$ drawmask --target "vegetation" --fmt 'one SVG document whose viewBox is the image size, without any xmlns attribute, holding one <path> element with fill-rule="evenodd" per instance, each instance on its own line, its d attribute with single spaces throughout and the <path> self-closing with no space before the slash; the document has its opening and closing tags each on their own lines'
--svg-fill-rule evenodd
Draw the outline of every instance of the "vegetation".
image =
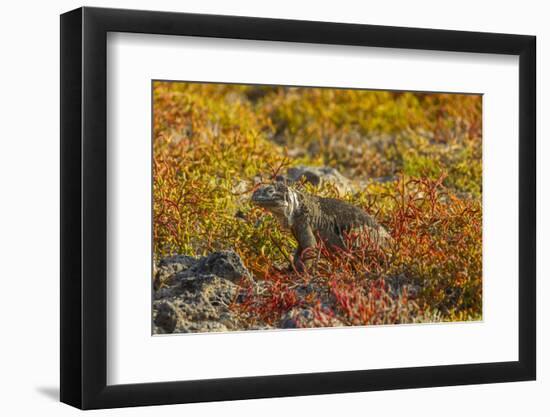
<svg viewBox="0 0 550 417">
<path fill-rule="evenodd" d="M 153 209 L 154 254 L 157 259 L 171 254 L 205 255 L 215 250 L 234 249 L 265 290 L 259 295 L 252 290 L 252 284 L 244 279 L 241 285 L 246 299 L 232 307 L 249 323 L 260 322 L 275 324 L 285 312 L 295 307 L 308 307 L 315 313 L 316 323 L 329 325 L 334 317 L 345 325 L 447 321 L 480 320 L 482 312 L 482 224 L 481 202 L 482 184 L 481 96 L 331 89 L 187 83 L 154 82 Z M 340 196 L 338 189 L 328 184 L 316 188 L 304 181 L 297 186 L 317 195 L 337 197 L 362 207 L 387 228 L 394 240 L 391 248 L 382 251 L 358 236 L 349 236 L 350 246 L 344 251 L 329 250 L 320 242 L 314 267 L 301 274 L 288 268 L 296 242 L 270 215 L 249 203 L 251 193 L 258 184 L 267 182 L 296 165 L 327 166 L 336 168 L 354 183 L 354 191 Z M 306 298 L 297 294 L 305 284 L 318 289 Z M 395 281 L 405 282 L 409 285 L 395 293 Z M 330 306 L 322 300 L 325 296 L 334 301 Z"/>
</svg>

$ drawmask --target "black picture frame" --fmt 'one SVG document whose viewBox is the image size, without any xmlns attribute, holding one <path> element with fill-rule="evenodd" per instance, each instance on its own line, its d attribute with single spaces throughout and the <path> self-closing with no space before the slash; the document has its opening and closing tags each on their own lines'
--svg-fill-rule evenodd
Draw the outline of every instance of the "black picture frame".
<svg viewBox="0 0 550 417">
<path fill-rule="evenodd" d="M 535 119 L 536 97 L 536 38 L 532 36 L 272 19 L 96 8 L 84 7 L 61 15 L 61 330 L 61 401 L 79 408 L 88 409 L 336 393 L 534 380 L 536 376 L 536 167 Z M 108 32 L 120 32 L 328 44 L 515 55 L 519 56 L 519 295 L 519 361 L 488 363 L 249 377 L 108 386 L 106 382 L 107 368 L 107 275 L 106 271 L 107 219 L 107 180 L 106 41 Z"/>
</svg>

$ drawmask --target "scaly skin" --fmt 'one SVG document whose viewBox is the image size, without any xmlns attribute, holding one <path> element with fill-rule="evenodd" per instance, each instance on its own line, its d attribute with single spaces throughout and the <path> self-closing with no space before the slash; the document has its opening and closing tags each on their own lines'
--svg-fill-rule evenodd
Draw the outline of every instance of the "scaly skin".
<svg viewBox="0 0 550 417">
<path fill-rule="evenodd" d="M 279 221 L 283 227 L 289 229 L 299 244 L 294 256 L 294 265 L 297 270 L 303 271 L 304 265 L 303 255 L 305 250 L 316 246 L 318 236 L 329 246 L 344 248 L 344 239 L 346 234 L 358 230 L 369 234 L 369 238 L 378 245 L 382 246 L 388 243 L 391 238 L 385 229 L 363 210 L 348 203 L 337 199 L 319 197 L 296 190 L 279 181 L 275 183 L 261 187 L 254 192 L 251 199 L 253 203 L 271 212 Z"/>
</svg>

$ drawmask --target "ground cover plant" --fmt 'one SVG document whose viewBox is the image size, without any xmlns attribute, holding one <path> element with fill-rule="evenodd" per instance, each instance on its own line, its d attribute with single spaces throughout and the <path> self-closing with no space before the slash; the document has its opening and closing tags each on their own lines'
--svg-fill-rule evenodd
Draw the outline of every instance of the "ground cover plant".
<svg viewBox="0 0 550 417">
<path fill-rule="evenodd" d="M 340 89 L 171 82 L 153 82 L 153 239 L 155 267 L 178 255 L 198 259 L 220 251 L 236 252 L 247 272 L 236 281 L 229 301 L 224 302 L 224 314 L 231 316 L 232 327 L 211 325 L 187 331 L 235 330 L 265 328 L 388 324 L 480 320 L 482 316 L 482 98 L 478 95 L 421 93 Z M 271 214 L 252 204 L 249 197 L 260 186 L 281 178 L 292 183 L 293 188 L 319 196 L 338 198 L 361 208 L 371 215 L 391 234 L 391 245 L 382 249 L 357 232 L 348 234 L 345 248 L 336 250 L 320 240 L 310 255 L 314 262 L 303 272 L 292 267 L 292 255 L 297 243 Z M 332 168 L 341 174 L 337 182 L 328 177 L 316 182 L 307 177 L 289 178 L 290 171 L 305 168 Z M 154 273 L 153 284 L 160 300 L 173 282 Z M 171 315 L 185 321 L 185 314 L 178 310 Z M 175 322 L 169 331 L 178 331 Z"/>
</svg>

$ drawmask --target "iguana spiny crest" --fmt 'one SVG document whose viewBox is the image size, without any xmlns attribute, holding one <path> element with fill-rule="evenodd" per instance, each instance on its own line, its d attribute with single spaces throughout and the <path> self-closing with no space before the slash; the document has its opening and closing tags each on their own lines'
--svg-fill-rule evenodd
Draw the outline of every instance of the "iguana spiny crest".
<svg viewBox="0 0 550 417">
<path fill-rule="evenodd" d="M 298 248 L 295 254 L 294 261 L 295 265 L 299 270 L 303 269 L 302 256 L 304 250 L 316 246 L 318 237 L 324 240 L 329 246 L 344 247 L 346 234 L 355 231 L 362 233 L 367 233 L 372 242 L 380 246 L 385 246 L 391 239 L 387 231 L 363 210 L 351 204 L 337 199 L 320 197 L 296 190 L 281 182 L 276 182 L 259 188 L 252 194 L 252 202 L 257 205 L 271 212 L 279 221 L 282 227 L 290 230 L 298 243 Z"/>
</svg>

